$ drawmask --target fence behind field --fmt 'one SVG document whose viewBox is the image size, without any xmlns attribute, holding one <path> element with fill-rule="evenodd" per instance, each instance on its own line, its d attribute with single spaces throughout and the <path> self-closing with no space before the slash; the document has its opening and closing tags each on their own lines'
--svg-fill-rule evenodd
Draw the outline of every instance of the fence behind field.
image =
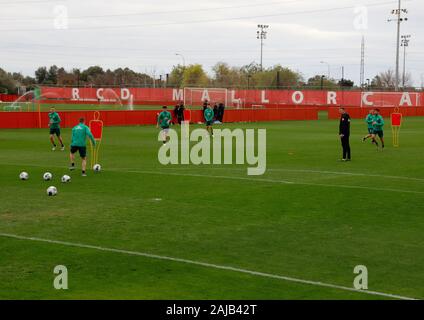
<svg viewBox="0 0 424 320">
<path fill-rule="evenodd" d="M 383 117 L 388 118 L 391 114 L 395 112 L 399 112 L 403 114 L 403 116 L 407 117 L 424 116 L 424 107 L 403 107 L 399 108 L 395 107 L 380 108 L 380 113 Z M 364 108 L 356 107 L 346 107 L 345 109 L 349 114 L 351 118 L 356 119 L 360 119 L 365 118 L 369 111 L 373 107 L 362 107 Z M 340 117 L 339 109 L 334 107 L 328 109 L 328 119 L 339 119 Z"/>
<path fill-rule="evenodd" d="M 286 108 L 284 109 L 271 109 L 241 110 L 227 110 L 224 114 L 224 122 L 247 122 L 297 120 L 318 120 L 318 108 Z M 100 111 L 100 118 L 104 123 L 105 126 L 123 126 L 146 125 L 156 124 L 157 120 L 157 116 L 160 110 L 141 110 L 139 111 Z M 0 128 L 47 128 L 49 119 L 47 112 L 4 112 L 0 114 Z M 94 111 L 64 111 L 59 113 L 62 120 L 61 127 L 72 127 L 76 125 L 81 117 L 85 118 L 87 122 L 94 119 Z M 193 110 L 191 114 L 191 123 L 203 122 L 203 112 L 200 110 Z"/>
</svg>

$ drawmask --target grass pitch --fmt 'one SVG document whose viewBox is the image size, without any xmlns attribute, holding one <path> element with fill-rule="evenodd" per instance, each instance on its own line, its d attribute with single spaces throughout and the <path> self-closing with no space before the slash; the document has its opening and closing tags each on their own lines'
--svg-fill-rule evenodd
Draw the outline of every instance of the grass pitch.
<svg viewBox="0 0 424 320">
<path fill-rule="evenodd" d="M 328 120 L 245 124 L 224 124 L 229 128 L 267 128 L 267 173 L 260 177 L 247 177 L 245 165 L 204 166 L 161 166 L 157 159 L 158 148 L 157 129 L 153 127 L 106 127 L 99 160 L 104 169 L 99 175 L 89 171 L 88 178 L 82 178 L 79 171 L 70 174 L 73 182 L 65 185 L 58 179 L 68 173 L 68 152 L 50 151 L 47 130 L 0 130 L 0 233 L 54 240 L 184 259 L 353 288 L 353 270 L 356 265 L 366 265 L 369 273 L 369 290 L 415 298 L 424 298 L 424 214 L 424 164 L 422 154 L 424 118 L 407 118 L 401 132 L 401 148 L 392 148 L 390 128 L 386 128 L 387 149 L 380 153 L 369 143 L 361 143 L 360 138 L 367 131 L 362 121 L 353 121 L 351 142 L 353 162 L 339 163 L 341 149 L 337 134 L 338 122 Z M 0 299 L 312 299 L 383 299 L 387 297 L 348 291 L 175 261 L 61 244 L 17 239 L 0 236 Z M 53 269 L 57 264 L 68 267 L 69 290 L 55 290 Z M 47 197 L 45 190 L 50 184 L 58 187 L 59 193 L 57 197 Z M 46 170 L 54 174 L 53 182 L 44 182 L 41 177 Z M 29 181 L 19 181 L 18 174 L 24 170 L 30 173 Z M 69 143 L 70 129 L 63 129 L 65 143 Z M 282 180 L 293 182 L 285 185 Z"/>
</svg>

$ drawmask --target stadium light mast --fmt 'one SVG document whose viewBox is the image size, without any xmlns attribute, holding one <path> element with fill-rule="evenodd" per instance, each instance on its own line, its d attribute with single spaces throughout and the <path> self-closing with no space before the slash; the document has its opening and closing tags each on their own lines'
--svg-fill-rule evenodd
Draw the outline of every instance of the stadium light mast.
<svg viewBox="0 0 424 320">
<path fill-rule="evenodd" d="M 258 26 L 257 35 L 257 39 L 261 40 L 260 41 L 261 48 L 260 53 L 260 64 L 261 72 L 263 69 L 263 50 L 264 40 L 266 39 L 267 31 L 268 27 L 269 29 L 269 25 L 265 25 L 259 24 Z"/>
<path fill-rule="evenodd" d="M 402 38 L 401 42 L 401 46 L 404 48 L 404 52 L 403 69 L 402 81 L 402 85 L 403 89 L 405 87 L 406 73 L 406 49 L 409 45 L 409 40 L 410 42 L 411 35 L 402 35 L 401 38 Z"/>
<path fill-rule="evenodd" d="M 407 17 L 402 17 L 402 13 L 403 14 L 407 15 L 408 11 L 407 9 L 402 9 L 402 7 L 401 0 L 398 0 L 398 8 L 393 10 L 392 11 L 391 13 L 397 17 L 394 19 L 388 19 L 389 22 L 394 21 L 398 22 L 397 23 L 397 28 L 396 49 L 396 60 L 395 81 L 395 91 L 399 91 L 399 76 L 400 54 L 400 40 L 401 42 L 400 34 L 401 22 L 405 21 L 409 21 Z"/>
<path fill-rule="evenodd" d="M 327 64 L 328 70 L 327 74 L 327 78 L 329 81 L 331 74 L 330 75 L 331 71 L 330 70 L 331 68 L 329 63 L 324 61 L 320 61 L 321 64 Z"/>
</svg>

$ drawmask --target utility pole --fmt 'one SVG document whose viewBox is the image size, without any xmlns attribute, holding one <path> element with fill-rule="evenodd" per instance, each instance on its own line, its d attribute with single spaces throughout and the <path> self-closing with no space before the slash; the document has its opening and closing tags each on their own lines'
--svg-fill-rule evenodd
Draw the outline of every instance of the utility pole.
<svg viewBox="0 0 424 320">
<path fill-rule="evenodd" d="M 266 39 L 267 31 L 268 27 L 269 29 L 269 25 L 264 25 L 260 24 L 256 27 L 258 27 L 257 34 L 257 39 L 261 40 L 260 41 L 261 50 L 260 51 L 260 64 L 261 72 L 263 69 L 263 48 L 264 40 Z"/>
<path fill-rule="evenodd" d="M 403 89 L 405 87 L 406 73 L 406 49 L 409 45 L 409 40 L 410 42 L 411 35 L 402 35 L 401 38 L 402 38 L 401 43 L 401 45 L 404 49 L 403 69 L 402 84 Z"/>
<path fill-rule="evenodd" d="M 401 0 L 398 0 L 398 8 L 393 10 L 392 11 L 392 15 L 394 15 L 397 17 L 394 19 L 390 19 L 387 21 L 396 21 L 397 25 L 397 29 L 396 48 L 396 60 L 395 81 L 395 90 L 399 92 L 399 77 L 400 45 L 400 32 L 401 22 L 406 21 L 409 19 L 406 17 L 402 18 L 402 14 L 403 14 L 407 15 L 408 11 L 407 9 L 402 9 L 401 4 Z"/>
</svg>

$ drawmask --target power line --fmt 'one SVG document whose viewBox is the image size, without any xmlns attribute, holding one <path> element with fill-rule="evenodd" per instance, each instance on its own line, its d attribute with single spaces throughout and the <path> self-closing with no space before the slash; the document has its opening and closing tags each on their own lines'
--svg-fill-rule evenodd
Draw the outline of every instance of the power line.
<svg viewBox="0 0 424 320">
<path fill-rule="evenodd" d="M 330 8 L 309 10 L 288 12 L 277 13 L 271 14 L 250 16 L 236 17 L 213 19 L 209 19 L 186 21 L 180 21 L 160 23 L 137 24 L 129 25 L 117 25 L 113 26 L 109 25 L 102 26 L 82 27 L 74 27 L 65 30 L 67 31 L 92 30 L 118 29 L 135 28 L 139 28 L 151 26 L 158 26 L 181 25 L 189 24 L 206 23 L 219 22 L 250 19 L 267 18 L 283 16 L 290 16 L 302 14 L 309 14 L 325 12 L 338 11 L 342 10 L 353 9 L 357 7 L 357 5 L 352 6 L 336 7 Z M 40 31 L 58 31 L 51 28 L 40 28 L 36 29 L 32 28 L 30 29 L 0 29 L 1 32 L 27 32 L 31 31 L 35 32 Z M 383 2 L 372 3 L 367 5 L 369 7 L 383 6 L 387 5 L 392 4 L 397 1 L 387 1 Z"/>
<path fill-rule="evenodd" d="M 216 7 L 193 9 L 176 10 L 168 11 L 139 12 L 116 14 L 90 15 L 71 17 L 67 18 L 70 20 L 74 20 L 100 18 L 127 17 L 136 16 L 169 14 L 174 14 L 196 12 L 209 11 L 222 10 L 244 8 L 255 7 L 259 7 L 275 5 L 283 5 L 293 3 L 304 2 L 310 0 L 291 0 L 287 1 L 281 1 L 256 4 L 237 5 L 231 6 Z M 24 17 L 21 16 L 17 17 L 6 17 L 1 20 L 17 20 L 15 21 L 24 20 L 51 20 L 51 17 Z M 41 0 L 41 2 L 52 2 L 58 0 Z"/>
<path fill-rule="evenodd" d="M 11 6 L 17 5 L 21 5 L 21 4 L 25 5 L 30 4 L 51 3 L 56 2 L 56 3 L 60 2 L 62 3 L 67 0 L 38 0 L 30 1 L 25 0 L 21 1 L 5 2 L 0 2 L 0 6 L 9 5 L 13 5 Z M 4 19 L 2 18 L 2 20 L 6 20 Z"/>
</svg>

